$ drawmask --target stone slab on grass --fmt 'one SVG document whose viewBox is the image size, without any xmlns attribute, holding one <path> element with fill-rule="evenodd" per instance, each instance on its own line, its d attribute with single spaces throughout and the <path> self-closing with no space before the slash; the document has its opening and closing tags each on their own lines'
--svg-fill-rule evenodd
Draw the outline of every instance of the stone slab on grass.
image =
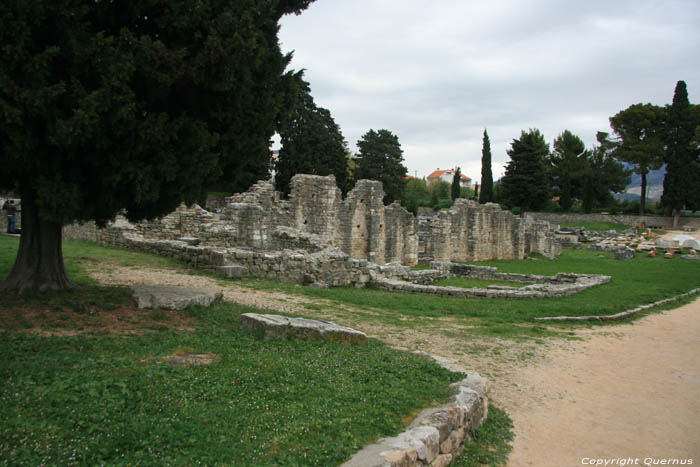
<svg viewBox="0 0 700 467">
<path fill-rule="evenodd" d="M 216 289 L 202 288 L 192 288 L 169 286 L 141 285 L 132 285 L 130 288 L 133 298 L 136 300 L 138 308 L 145 309 L 153 309 L 157 308 L 173 310 L 181 310 L 193 305 L 208 306 L 221 300 L 223 295 L 221 291 Z"/>
<path fill-rule="evenodd" d="M 289 317 L 271 314 L 244 313 L 240 316 L 239 321 L 243 329 L 252 334 L 268 340 L 297 338 L 306 339 L 313 339 L 350 344 L 363 343 L 366 339 L 366 334 L 350 328 L 338 325 L 332 322 Z"/>
</svg>

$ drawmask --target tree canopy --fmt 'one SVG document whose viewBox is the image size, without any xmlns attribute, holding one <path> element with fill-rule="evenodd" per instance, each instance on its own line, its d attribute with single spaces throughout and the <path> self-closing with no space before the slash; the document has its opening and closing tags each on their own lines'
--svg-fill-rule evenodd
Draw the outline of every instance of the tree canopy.
<svg viewBox="0 0 700 467">
<path fill-rule="evenodd" d="M 377 131 L 370 129 L 357 143 L 359 152 L 356 158 L 357 164 L 355 171 L 355 180 L 366 179 L 378 180 L 382 182 L 385 194 L 384 203 L 390 203 L 401 198 L 405 185 L 405 178 L 407 170 L 403 163 L 403 153 L 397 136 L 384 128 Z"/>
<path fill-rule="evenodd" d="M 519 139 L 514 139 L 511 144 L 511 149 L 507 151 L 511 160 L 506 167 L 505 175 L 501 180 L 505 205 L 512 207 L 517 207 L 523 210 L 541 210 L 550 197 L 550 184 L 546 161 L 549 154 L 549 146 L 545 141 L 543 136 L 538 129 L 531 129 L 527 132 L 522 131 Z"/>
<path fill-rule="evenodd" d="M 286 13 L 299 13 L 314 0 L 233 0 L 228 2 L 176 0 L 168 1 L 145 0 L 74 2 L 7 0 L 0 7 L 0 133 L 1 140 L 0 189 L 15 189 L 22 198 L 23 220 L 20 248 L 13 270 L 2 288 L 17 291 L 70 287 L 61 256 L 61 225 L 72 221 L 93 219 L 102 224 L 124 208 L 129 219 L 151 218 L 166 213 L 183 201 L 190 203 L 202 198 L 205 186 L 225 176 L 231 177 L 230 186 L 243 188 L 269 169 L 269 144 L 284 95 L 283 72 L 291 57 L 281 54 L 277 38 L 278 20 Z"/>
<path fill-rule="evenodd" d="M 629 182 L 631 171 L 625 168 L 623 164 L 616 160 L 613 154 L 615 146 L 610 143 L 607 133 L 598 132 L 596 137 L 599 145 L 586 152 L 586 157 L 583 180 L 583 191 L 582 195 L 584 212 L 590 213 L 594 206 L 608 206 L 613 200 L 611 192 L 619 193 L 624 191 Z"/>
<path fill-rule="evenodd" d="M 481 204 L 493 201 L 493 183 L 491 154 L 490 141 L 486 128 L 483 133 L 482 148 L 481 175 L 481 181 L 479 197 L 478 199 Z"/>
<path fill-rule="evenodd" d="M 614 149 L 613 154 L 616 159 L 633 165 L 634 172 L 641 175 L 641 192 L 640 215 L 644 214 L 646 195 L 646 176 L 650 170 L 659 169 L 663 163 L 664 146 L 663 139 L 663 126 L 666 113 L 663 108 L 650 104 L 634 104 L 610 118 L 610 124 L 617 138 L 609 143 L 613 145 Z"/>
<path fill-rule="evenodd" d="M 582 198 L 583 192 L 584 179 L 587 156 L 584 142 L 568 130 L 564 130 L 554 141 L 552 151 L 548 159 L 551 166 L 552 181 L 555 188 L 555 192 L 559 197 L 559 203 L 562 210 L 566 212 L 570 210 L 575 198 Z"/>
<path fill-rule="evenodd" d="M 695 120 L 688 97 L 685 81 L 678 81 L 675 90 L 672 104 L 667 110 L 668 117 L 665 125 L 664 138 L 666 145 L 664 160 L 666 164 L 666 172 L 663 187 L 662 204 L 674 211 L 675 217 L 674 226 L 677 226 L 680 210 L 685 207 L 696 210 L 700 205 L 700 167 L 697 153 L 692 144 L 699 122 Z"/>
<path fill-rule="evenodd" d="M 276 166 L 275 184 L 278 190 L 288 194 L 290 180 L 295 174 L 334 175 L 338 184 L 344 194 L 349 189 L 348 172 L 347 144 L 338 126 L 333 119 L 329 111 L 315 105 L 308 83 L 303 80 L 301 72 L 294 76 L 294 98 L 291 105 L 291 110 L 283 116 L 279 126 L 279 131 L 282 146 Z"/>
</svg>

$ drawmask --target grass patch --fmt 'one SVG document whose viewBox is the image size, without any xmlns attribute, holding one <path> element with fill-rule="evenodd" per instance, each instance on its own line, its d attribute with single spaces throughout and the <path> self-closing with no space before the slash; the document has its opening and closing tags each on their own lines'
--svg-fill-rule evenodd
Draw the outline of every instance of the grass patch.
<svg viewBox="0 0 700 467">
<path fill-rule="evenodd" d="M 257 340 L 238 328 L 237 315 L 251 310 L 224 302 L 211 308 L 193 309 L 187 313 L 197 329 L 193 332 L 177 331 L 165 326 L 147 335 L 116 336 L 103 333 L 56 337 L 43 337 L 24 332 L 4 332 L 0 341 L 0 351 L 13 357 L 0 362 L 0 423 L 1 428 L 0 453 L 18 464 L 191 464 L 195 462 L 252 465 L 336 465 L 377 437 L 396 434 L 416 408 L 439 402 L 448 396 L 448 384 L 460 378 L 419 356 L 391 349 L 375 340 L 356 346 L 295 340 L 272 342 Z M 220 359 L 206 367 L 175 367 L 160 363 L 159 357 L 183 351 L 214 354 Z M 164 318 L 147 311 L 150 318 Z"/>
<path fill-rule="evenodd" d="M 584 326 L 613 325 L 609 323 L 548 323 L 546 332 L 533 325 L 533 317 L 562 316 L 609 315 L 681 294 L 700 286 L 700 262 L 680 259 L 648 258 L 641 254 L 628 261 L 615 260 L 612 253 L 565 249 L 562 255 L 554 260 L 539 257 L 523 260 L 502 260 L 481 262 L 477 264 L 497 267 L 500 272 L 537 274 L 552 276 L 559 272 L 609 275 L 612 279 L 610 283 L 588 289 L 571 296 L 533 300 L 483 299 L 464 299 L 417 294 L 403 294 L 370 289 L 360 289 L 349 287 L 319 289 L 260 279 L 249 279 L 237 282 L 238 285 L 259 289 L 268 289 L 328 300 L 372 313 L 372 319 L 388 325 L 421 328 L 436 318 L 449 318 L 468 328 L 461 331 L 465 335 L 519 339 L 539 338 L 546 334 L 567 337 L 569 329 Z M 627 319 L 632 320 L 647 313 L 641 313 Z M 348 318 L 359 319 L 348 311 Z"/>
<path fill-rule="evenodd" d="M 4 331 L 0 331 L 0 352 L 9 357 L 0 360 L 0 456 L 18 465 L 168 465 L 218 464 L 231 465 L 337 465 L 378 437 L 396 435 L 417 410 L 443 401 L 449 394 L 449 384 L 462 378 L 417 355 L 394 350 L 374 340 L 355 346 L 296 340 L 260 341 L 239 329 L 238 315 L 255 310 L 229 303 L 179 312 L 135 310 L 125 288 L 92 286 L 80 268 L 86 258 L 110 258 L 121 264 L 153 266 L 153 257 L 70 241 L 65 251 L 72 277 L 85 284 L 80 290 L 15 297 L 3 297 L 0 306 Z M 192 353 L 210 356 L 212 362 L 209 366 L 182 367 L 163 363 L 165 356 Z M 16 239 L 0 241 L 0 278 L 8 273 L 16 251 Z M 117 322 L 131 319 L 132 332 L 124 332 Z M 166 260 L 163 267 L 180 267 Z M 186 321 L 187 329 L 176 327 Z M 111 326 L 104 323 L 112 315 Z"/>
<path fill-rule="evenodd" d="M 486 465 L 493 467 L 507 466 L 508 456 L 512 448 L 510 444 L 514 438 L 513 427 L 512 421 L 505 412 L 496 407 L 490 406 L 488 418 L 485 422 L 476 432 L 474 436 L 473 442 L 467 443 L 465 450 L 455 461 L 452 465 L 458 467 L 480 467 Z"/>
</svg>

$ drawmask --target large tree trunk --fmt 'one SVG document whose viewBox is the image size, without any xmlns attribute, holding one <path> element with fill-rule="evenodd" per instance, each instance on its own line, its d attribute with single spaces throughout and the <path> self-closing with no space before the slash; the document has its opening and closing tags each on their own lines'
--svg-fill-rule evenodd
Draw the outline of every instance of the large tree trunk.
<svg viewBox="0 0 700 467">
<path fill-rule="evenodd" d="M 13 268 L 6 280 L 0 284 L 0 292 L 14 292 L 20 294 L 30 291 L 62 290 L 77 287 L 69 278 L 66 272 L 62 254 L 62 225 L 39 219 L 37 207 L 31 197 L 22 197 L 22 224 L 19 249 Z"/>
<path fill-rule="evenodd" d="M 641 173 L 641 191 L 640 196 L 641 194 L 640 205 L 640 216 L 644 216 L 645 214 L 646 187 L 647 183 L 646 182 L 646 173 L 642 172 L 644 173 Z"/>
<path fill-rule="evenodd" d="M 679 208 L 675 208 L 674 210 L 673 208 L 673 222 L 672 229 L 677 231 L 680 227 L 680 210 Z"/>
</svg>

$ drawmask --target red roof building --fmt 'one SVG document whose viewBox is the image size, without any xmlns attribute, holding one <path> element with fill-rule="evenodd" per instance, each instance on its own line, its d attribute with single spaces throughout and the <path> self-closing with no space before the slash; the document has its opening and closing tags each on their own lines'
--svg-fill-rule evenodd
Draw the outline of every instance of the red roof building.
<svg viewBox="0 0 700 467">
<path fill-rule="evenodd" d="M 438 169 L 426 177 L 428 182 L 431 183 L 437 181 L 444 181 L 451 184 L 454 177 L 455 171 L 454 169 L 448 169 L 444 170 Z M 461 187 L 472 187 L 472 182 L 471 178 L 463 174 L 460 174 L 461 182 Z"/>
</svg>

